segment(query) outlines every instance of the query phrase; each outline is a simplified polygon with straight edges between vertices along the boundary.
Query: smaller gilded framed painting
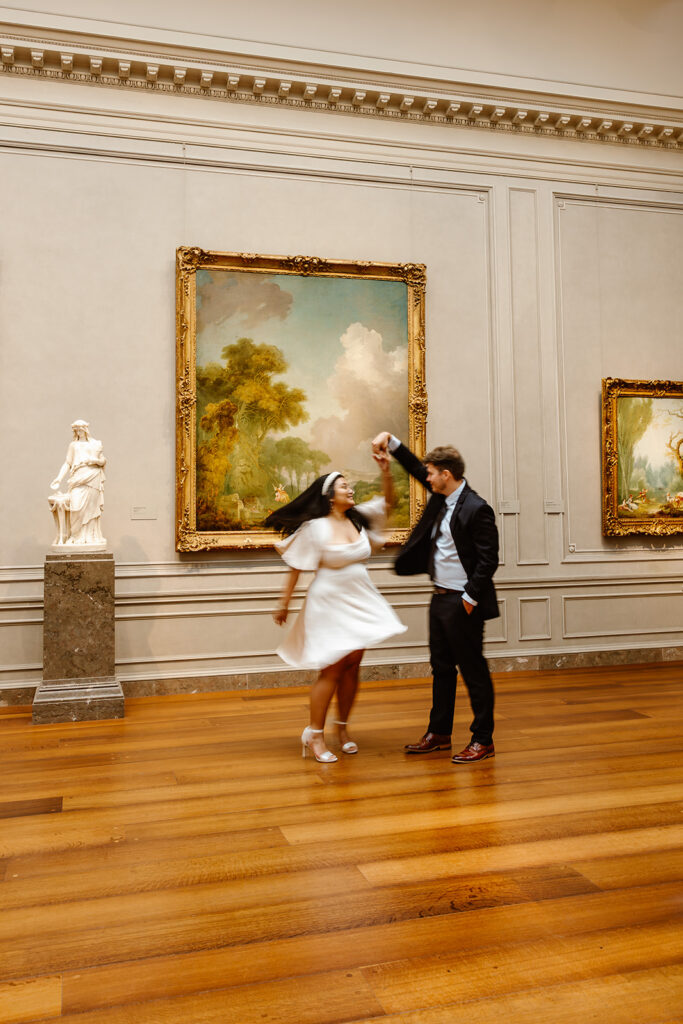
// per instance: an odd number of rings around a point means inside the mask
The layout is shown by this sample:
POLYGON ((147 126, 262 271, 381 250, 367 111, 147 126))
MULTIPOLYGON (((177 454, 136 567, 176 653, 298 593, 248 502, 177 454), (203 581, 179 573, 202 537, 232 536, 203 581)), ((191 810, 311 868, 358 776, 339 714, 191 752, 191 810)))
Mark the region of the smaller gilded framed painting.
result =
POLYGON ((607 378, 602 380, 602 404, 603 534, 607 536, 623 536, 633 534, 668 535, 683 533, 683 381, 631 380, 607 378))

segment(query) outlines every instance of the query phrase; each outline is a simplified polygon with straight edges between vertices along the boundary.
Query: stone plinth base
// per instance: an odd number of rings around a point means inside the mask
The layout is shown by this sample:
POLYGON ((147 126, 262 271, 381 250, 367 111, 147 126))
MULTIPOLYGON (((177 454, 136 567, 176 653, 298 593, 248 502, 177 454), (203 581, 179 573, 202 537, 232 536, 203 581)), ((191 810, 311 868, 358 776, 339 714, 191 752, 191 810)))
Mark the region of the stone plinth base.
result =
POLYGON ((34 724, 45 724, 63 722, 111 719, 124 717, 124 695, 120 683, 113 678, 67 679, 45 681, 39 685, 34 698, 32 719, 34 724))
POLYGON ((115 565, 113 555, 106 552, 68 553, 48 554, 45 561, 44 592, 43 679, 36 692, 33 704, 33 720, 35 724, 120 718, 124 716, 124 695, 120 684, 115 677, 115 612, 114 593, 115 565))
POLYGON ((114 593, 115 565, 112 553, 103 552, 94 554, 48 554, 45 561, 44 576, 43 680, 109 678, 115 675, 115 654, 114 593))

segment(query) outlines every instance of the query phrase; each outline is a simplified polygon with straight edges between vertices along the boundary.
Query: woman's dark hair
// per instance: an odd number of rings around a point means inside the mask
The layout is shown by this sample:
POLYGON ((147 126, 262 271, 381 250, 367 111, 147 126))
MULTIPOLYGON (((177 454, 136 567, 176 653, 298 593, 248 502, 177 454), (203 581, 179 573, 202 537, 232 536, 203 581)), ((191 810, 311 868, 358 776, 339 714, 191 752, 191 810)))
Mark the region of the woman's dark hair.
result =
MULTIPOLYGON (((262 525, 280 531, 286 536, 292 533, 306 521, 327 516, 331 509, 335 480, 333 480, 327 492, 323 494, 323 486, 327 478, 328 473, 316 479, 307 489, 287 504, 271 512, 262 525)), ((358 531, 369 525, 367 519, 353 506, 347 510, 346 515, 353 523, 358 531)))

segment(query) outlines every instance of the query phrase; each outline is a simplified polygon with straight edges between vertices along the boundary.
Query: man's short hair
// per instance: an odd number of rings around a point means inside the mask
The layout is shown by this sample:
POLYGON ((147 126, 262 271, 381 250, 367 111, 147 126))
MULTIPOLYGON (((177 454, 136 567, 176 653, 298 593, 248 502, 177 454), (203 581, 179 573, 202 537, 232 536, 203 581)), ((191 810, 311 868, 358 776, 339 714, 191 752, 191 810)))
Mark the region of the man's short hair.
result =
POLYGON ((459 451, 451 446, 438 446, 426 454, 422 460, 424 464, 430 463, 441 471, 445 470, 449 470, 455 479, 459 480, 463 478, 465 470, 465 463, 459 451))

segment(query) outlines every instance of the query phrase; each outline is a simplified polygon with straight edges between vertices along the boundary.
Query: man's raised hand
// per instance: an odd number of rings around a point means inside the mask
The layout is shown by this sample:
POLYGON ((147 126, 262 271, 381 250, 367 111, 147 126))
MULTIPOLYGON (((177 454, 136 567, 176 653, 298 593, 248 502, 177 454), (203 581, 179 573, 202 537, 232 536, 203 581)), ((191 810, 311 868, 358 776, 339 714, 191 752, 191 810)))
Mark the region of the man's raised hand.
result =
POLYGON ((386 453, 388 449, 388 445, 391 435, 388 431, 383 431, 375 437, 372 443, 373 454, 386 453))

